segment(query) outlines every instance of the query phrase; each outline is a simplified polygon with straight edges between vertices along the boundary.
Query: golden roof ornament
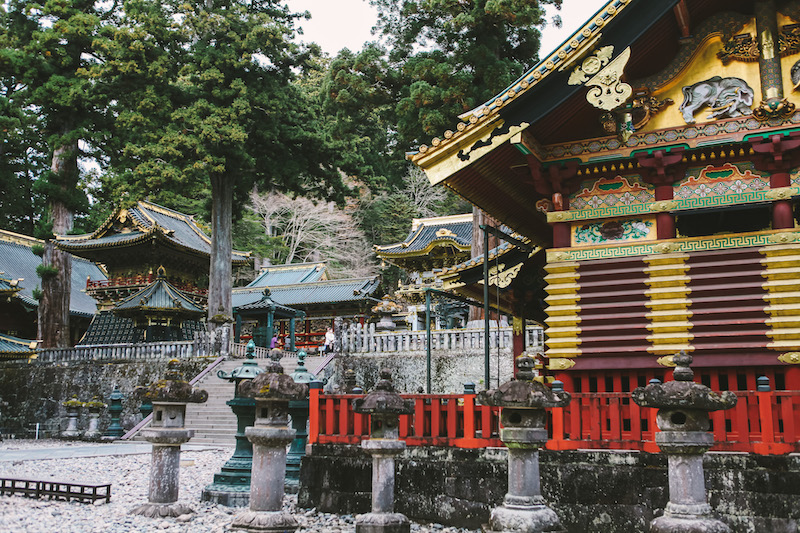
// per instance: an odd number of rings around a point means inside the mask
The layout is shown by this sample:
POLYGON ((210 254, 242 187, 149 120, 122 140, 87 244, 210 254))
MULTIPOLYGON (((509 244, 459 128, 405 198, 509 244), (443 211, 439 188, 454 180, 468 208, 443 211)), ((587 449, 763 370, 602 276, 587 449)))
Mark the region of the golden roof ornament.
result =
POLYGON ((621 81, 623 70, 631 56, 629 47, 612 60, 613 46, 609 45, 598 49, 594 55, 588 57, 578 66, 574 69, 568 81, 569 85, 578 85, 583 84, 592 87, 587 94, 587 101, 593 106, 603 110, 610 111, 624 104, 632 95, 633 91, 631 86, 621 81))

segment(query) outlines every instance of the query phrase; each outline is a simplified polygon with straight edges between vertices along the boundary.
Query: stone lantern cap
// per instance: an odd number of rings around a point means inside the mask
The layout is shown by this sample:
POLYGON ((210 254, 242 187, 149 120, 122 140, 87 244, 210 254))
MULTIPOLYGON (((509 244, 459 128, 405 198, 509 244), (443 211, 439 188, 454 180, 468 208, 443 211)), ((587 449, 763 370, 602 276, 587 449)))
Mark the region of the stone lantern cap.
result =
POLYGON ((380 370, 380 379, 373 390, 363 398, 358 398, 353 400, 353 410, 358 413, 363 414, 392 414, 399 415, 412 413, 414 409, 414 404, 413 400, 403 399, 394 389, 391 376, 391 372, 387 369, 380 370))
POLYGON ((500 407, 538 409, 561 407, 568 405, 571 400, 571 394, 558 387, 550 387, 538 381, 533 381, 533 369, 535 365, 534 357, 524 354, 516 358, 517 374, 516 378, 502 384, 498 388, 480 392, 477 397, 478 404, 500 407))
POLYGON ((254 379, 258 375, 265 371, 254 361, 255 344, 251 338, 246 347, 246 361, 241 365, 233 369, 229 374, 221 370, 217 372, 218 377, 229 381, 246 380, 254 379))
POLYGON ((297 383, 302 383, 307 384, 316 379, 315 374, 311 373, 305 366, 305 359, 307 355, 306 352, 301 350, 297 353, 298 363, 295 371, 291 373, 291 378, 297 383))
POLYGON ((676 366, 673 372, 674 381, 663 383, 652 383, 645 387, 638 387, 632 393, 632 398, 635 403, 642 407, 673 409, 678 408, 702 411, 714 411, 728 409, 734 407, 738 399, 732 391, 726 391, 720 394, 701 384, 693 382, 694 373, 690 367, 693 359, 691 355, 681 352, 672 358, 676 366))
POLYGON ((135 392, 138 397, 156 402, 191 403, 203 403, 207 401, 208 397, 207 391, 201 389, 193 388, 191 384, 184 380, 182 374, 179 369, 180 362, 176 359, 171 359, 168 364, 168 370, 165 379, 160 380, 152 384, 148 387, 138 387, 135 392))
POLYGON ((305 399, 308 394, 308 385, 304 383, 297 383, 289 376, 284 373, 281 365, 275 367, 271 366, 265 371, 259 374, 253 379, 241 383, 240 388, 240 392, 241 396, 251 398, 269 400, 281 400, 288 401, 305 399))

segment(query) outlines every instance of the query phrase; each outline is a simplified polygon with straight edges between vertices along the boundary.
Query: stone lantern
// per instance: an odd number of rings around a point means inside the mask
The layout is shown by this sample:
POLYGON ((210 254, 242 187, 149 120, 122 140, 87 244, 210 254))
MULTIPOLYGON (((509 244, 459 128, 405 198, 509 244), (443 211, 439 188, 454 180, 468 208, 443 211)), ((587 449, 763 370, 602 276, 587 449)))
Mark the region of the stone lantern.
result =
POLYGON ((392 301, 387 294, 380 302, 371 309, 372 313, 379 315, 380 319, 376 326, 376 330, 383 331, 389 331, 394 330, 396 326, 392 318, 394 314, 399 313, 403 310, 402 306, 392 301))
MULTIPOLYGON (((222 505, 239 507, 246 506, 249 500, 253 451, 252 445, 245 435, 245 428, 254 424, 255 418, 255 404, 254 399, 242 396, 241 391, 243 384, 249 382, 264 371, 255 361, 255 342, 251 339, 246 346, 246 359, 243 364, 228 373, 220 370, 217 374, 220 378, 235 383, 234 397, 226 403, 237 417, 237 430, 235 436, 236 445, 232 456, 223 466, 220 472, 214 475, 213 482, 204 488, 201 497, 202 501, 212 501, 222 505)), ((281 366, 276 362, 269 362, 281 366)))
POLYGON ((358 413, 370 415, 370 439, 362 441, 361 447, 373 456, 372 484, 372 512, 358 516, 356 522, 356 533, 409 533, 410 523, 405 515, 394 512, 395 457, 403 452, 406 446, 404 441, 399 440, 399 415, 412 414, 414 407, 413 400, 404 399, 394 390, 390 372, 383 368, 380 373, 380 379, 373 390, 363 398, 353 399, 353 410, 358 413))
POLYGON ((83 406, 85 404, 74 396, 69 400, 62 402, 62 405, 67 409, 67 427, 61 434, 62 438, 72 439, 80 437, 81 433, 78 428, 78 423, 79 411, 83 406))
POLYGON ((86 431, 83 436, 83 440, 97 440, 101 437, 101 433, 99 429, 99 421, 101 410, 107 407, 107 405, 101 401, 96 396, 91 399, 93 400, 83 403, 87 409, 89 413, 88 426, 86 431))
POLYGON ((124 430, 120 423, 121 416, 123 409, 122 403, 124 399, 124 396, 116 386, 109 397, 108 412, 111 418, 110 423, 103 436, 104 439, 109 440, 114 440, 120 438, 124 434, 124 430))
POLYGON ((191 385, 183 379, 179 370, 179 361, 174 359, 169 362, 166 379, 161 380, 146 388, 138 388, 136 394, 153 402, 153 415, 151 427, 143 431, 143 437, 153 444, 149 491, 149 503, 134 508, 130 513, 151 517, 175 517, 193 512, 188 505, 178 503, 180 454, 181 445, 189 440, 195 432, 184 427, 186 403, 204 403, 208 398, 207 392, 200 389, 193 389, 191 385))
POLYGON ((477 398, 479 404, 501 407, 501 439, 508 449, 508 491, 501 506, 492 510, 488 531, 502 531, 534 533, 563 531, 557 514, 547 506, 541 494, 539 462, 539 450, 546 444, 548 437, 545 426, 547 414, 546 408, 564 407, 571 401, 571 395, 563 389, 560 382, 554 382, 552 388, 538 381, 533 381, 535 360, 528 355, 524 354, 516 358, 517 371, 516 378, 503 384, 499 388, 480 392, 477 398))
POLYGON ((253 463, 250 490, 250 510, 239 514, 232 523, 232 528, 253 531, 289 532, 295 530, 298 525, 296 519, 291 515, 282 512, 286 466, 286 447, 295 438, 295 430, 288 427, 288 413, 290 402, 301 400, 308 397, 308 385, 296 382, 290 377, 284 374, 280 364, 274 364, 254 379, 241 384, 241 395, 255 398, 256 412, 255 425, 246 429, 246 436, 253 445, 253 463))
POLYGON ((663 515, 652 521, 650 527, 651 533, 730 533, 728 526, 711 516, 712 511, 706 500, 703 466, 703 455, 714 443, 710 428, 709 412, 728 409, 736 405, 737 399, 733 392, 727 391, 721 394, 711 391, 707 386, 692 382, 694 374, 690 367, 693 357, 682 352, 672 357, 676 367, 673 373, 674 380, 663 384, 656 382, 632 391, 632 400, 641 407, 658 408, 657 424, 660 431, 655 436, 656 442, 668 458, 669 491, 670 499, 663 515))
MULTIPOLYGON (((291 424, 296 433, 291 445, 287 456, 286 471, 286 485, 288 490, 293 493, 297 492, 299 488, 299 475, 301 462, 305 454, 305 449, 308 437, 307 425, 309 414, 309 400, 307 396, 301 399, 289 401, 288 411, 291 418, 291 424)), ((298 354, 298 366, 290 376, 294 382, 307 385, 317 377, 308 371, 304 361, 307 354, 301 350, 298 354)))

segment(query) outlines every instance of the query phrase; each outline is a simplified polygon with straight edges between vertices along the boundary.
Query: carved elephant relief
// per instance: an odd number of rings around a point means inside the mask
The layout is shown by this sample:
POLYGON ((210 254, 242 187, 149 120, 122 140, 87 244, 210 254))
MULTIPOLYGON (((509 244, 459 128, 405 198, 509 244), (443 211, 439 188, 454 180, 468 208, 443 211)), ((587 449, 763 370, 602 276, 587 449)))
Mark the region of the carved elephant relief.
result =
POLYGON ((711 107, 711 112, 706 118, 710 120, 720 118, 730 118, 752 114, 751 107, 753 103, 754 95, 753 89, 742 79, 733 77, 723 78, 716 76, 709 79, 682 88, 684 100, 679 109, 686 123, 691 124, 695 123, 694 113, 705 107, 711 107))

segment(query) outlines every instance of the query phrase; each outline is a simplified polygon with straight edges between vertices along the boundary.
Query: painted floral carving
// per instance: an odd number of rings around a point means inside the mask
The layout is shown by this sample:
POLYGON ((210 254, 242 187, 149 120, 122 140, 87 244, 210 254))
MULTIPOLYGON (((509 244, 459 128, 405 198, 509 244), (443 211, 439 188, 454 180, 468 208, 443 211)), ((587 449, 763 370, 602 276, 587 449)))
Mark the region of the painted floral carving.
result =
POLYGON ((583 225, 576 228, 574 235, 575 244, 602 244, 611 241, 625 241, 641 239, 647 237, 653 225, 653 220, 632 219, 620 221, 616 220, 583 225))

